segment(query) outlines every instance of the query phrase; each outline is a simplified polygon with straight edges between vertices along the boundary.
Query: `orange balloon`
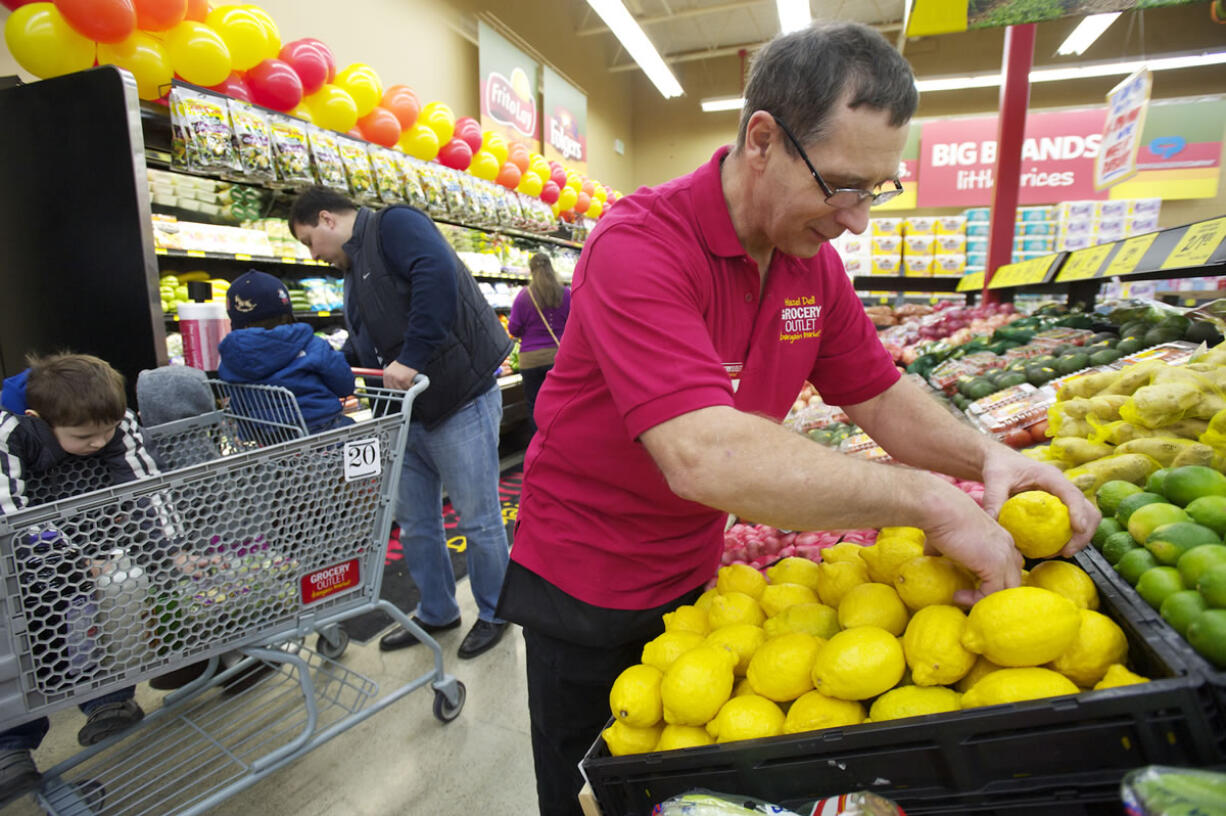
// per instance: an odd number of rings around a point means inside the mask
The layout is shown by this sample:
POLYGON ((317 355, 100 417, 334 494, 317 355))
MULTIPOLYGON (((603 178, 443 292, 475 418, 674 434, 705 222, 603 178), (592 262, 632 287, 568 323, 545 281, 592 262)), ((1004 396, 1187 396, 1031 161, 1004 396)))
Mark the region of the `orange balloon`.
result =
POLYGON ((128 38, 136 29, 137 16, 132 0, 55 0, 55 5, 64 18, 76 31, 92 40, 103 43, 118 43, 128 38))
POLYGON ((200 22, 204 22, 210 10, 208 0, 188 0, 185 19, 200 22))
POLYGON ((137 28, 144 31, 162 31, 172 28, 180 23, 185 19, 188 9, 188 0, 134 0, 137 17, 137 28))
POLYGON ((517 166, 522 173, 527 172, 529 168, 530 160, 530 152, 525 144, 519 142, 515 142, 509 147, 507 160, 517 166))
POLYGON ((407 129, 415 123, 421 111, 422 105, 416 93, 408 85, 394 85, 386 88, 381 101, 381 106, 389 110, 396 115, 402 129, 407 129))
POLYGON ((375 107, 373 111, 358 120, 357 127, 365 140, 387 147, 393 147, 398 143, 401 133, 401 126, 394 113, 382 107, 375 107))
POLYGON ((508 160, 502 167, 495 181, 498 184, 508 189, 514 189, 519 182, 521 177, 521 172, 518 167, 508 160))

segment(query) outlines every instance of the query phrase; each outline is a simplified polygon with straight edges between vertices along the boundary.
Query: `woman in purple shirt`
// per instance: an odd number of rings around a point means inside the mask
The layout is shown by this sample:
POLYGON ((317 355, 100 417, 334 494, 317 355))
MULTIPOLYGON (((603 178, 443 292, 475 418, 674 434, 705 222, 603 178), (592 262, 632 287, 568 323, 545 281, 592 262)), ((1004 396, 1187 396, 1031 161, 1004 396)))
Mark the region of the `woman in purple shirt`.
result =
POLYGON ((549 256, 538 252, 530 259, 531 283, 520 291, 513 304, 508 322, 508 333, 521 340, 519 362, 533 433, 537 429, 533 415, 536 397, 553 363, 570 310, 571 294, 569 288, 563 286, 552 266, 549 256))

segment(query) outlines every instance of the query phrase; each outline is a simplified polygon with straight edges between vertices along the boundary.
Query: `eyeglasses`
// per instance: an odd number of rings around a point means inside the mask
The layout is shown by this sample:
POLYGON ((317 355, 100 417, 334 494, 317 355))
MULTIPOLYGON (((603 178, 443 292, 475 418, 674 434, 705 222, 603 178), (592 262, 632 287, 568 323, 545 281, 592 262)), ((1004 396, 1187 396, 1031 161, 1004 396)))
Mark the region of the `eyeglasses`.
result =
POLYGON ((797 150, 806 165, 826 196, 825 203, 837 209, 848 209, 858 206, 866 199, 870 201, 870 206, 877 206, 892 200, 903 192, 903 187, 897 178, 892 179, 895 188, 875 193, 868 190, 856 188, 833 188, 823 179, 810 160, 799 142, 786 125, 779 117, 773 118, 797 150))

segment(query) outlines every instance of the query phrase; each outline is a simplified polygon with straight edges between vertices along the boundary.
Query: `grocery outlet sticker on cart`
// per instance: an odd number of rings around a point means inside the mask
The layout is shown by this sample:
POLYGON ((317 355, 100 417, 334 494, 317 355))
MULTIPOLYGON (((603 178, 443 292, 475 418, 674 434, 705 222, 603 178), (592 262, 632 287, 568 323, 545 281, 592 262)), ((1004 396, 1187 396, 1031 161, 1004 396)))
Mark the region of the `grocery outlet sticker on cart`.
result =
POLYGON ((307 605, 360 585, 360 562, 357 557, 347 561, 324 568, 305 575, 301 579, 301 588, 302 604, 307 605))

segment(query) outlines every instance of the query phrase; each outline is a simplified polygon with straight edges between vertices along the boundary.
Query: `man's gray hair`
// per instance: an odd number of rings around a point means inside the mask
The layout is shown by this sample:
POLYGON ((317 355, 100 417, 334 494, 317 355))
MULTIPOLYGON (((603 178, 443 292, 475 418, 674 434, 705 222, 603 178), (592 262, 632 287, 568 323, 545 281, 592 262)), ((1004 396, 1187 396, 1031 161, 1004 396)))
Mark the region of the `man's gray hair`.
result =
MULTIPOLYGON (((744 149, 748 119, 759 109, 783 120, 802 145, 821 140, 839 104, 852 108, 867 107, 888 112, 890 125, 900 127, 912 118, 919 99, 910 65, 879 32, 860 23, 816 23, 804 29, 775 37, 756 54, 749 73, 736 148, 744 149)), ((794 155, 794 147, 785 139, 785 150, 794 155)))

